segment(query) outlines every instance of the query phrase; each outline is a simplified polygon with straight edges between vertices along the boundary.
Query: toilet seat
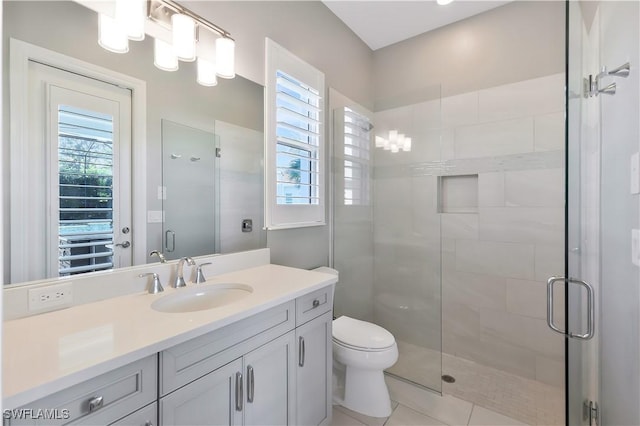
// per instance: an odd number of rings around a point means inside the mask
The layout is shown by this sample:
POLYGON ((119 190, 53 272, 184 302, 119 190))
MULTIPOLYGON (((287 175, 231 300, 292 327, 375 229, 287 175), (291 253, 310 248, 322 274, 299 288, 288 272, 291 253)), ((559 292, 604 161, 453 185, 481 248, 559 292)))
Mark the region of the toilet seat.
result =
POLYGON ((376 352, 387 350, 395 345, 395 340, 393 336, 390 332, 383 328, 374 324, 345 316, 342 316, 333 321, 333 341, 337 344, 353 350, 376 352))

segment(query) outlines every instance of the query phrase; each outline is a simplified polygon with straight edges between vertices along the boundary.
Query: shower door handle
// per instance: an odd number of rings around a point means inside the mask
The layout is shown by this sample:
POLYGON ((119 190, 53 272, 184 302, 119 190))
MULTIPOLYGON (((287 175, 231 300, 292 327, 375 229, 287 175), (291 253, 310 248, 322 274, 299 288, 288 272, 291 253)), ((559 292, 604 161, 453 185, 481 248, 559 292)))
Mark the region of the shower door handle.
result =
POLYGON ((572 278, 558 277, 550 277, 547 282, 547 325, 554 331, 565 336, 582 340, 589 340, 594 336, 595 330, 595 293, 593 288, 591 285, 584 281, 572 278), (554 291, 553 293, 554 284, 559 281, 569 284, 577 284, 587 289, 587 331, 583 334, 575 333, 563 330, 555 325, 554 318, 554 291))
POLYGON ((165 251, 167 252, 171 252, 175 251, 175 247, 176 241, 175 236, 176 238, 175 232, 172 230, 167 230, 165 233, 165 251), (171 239, 171 248, 169 248, 169 242, 171 239))

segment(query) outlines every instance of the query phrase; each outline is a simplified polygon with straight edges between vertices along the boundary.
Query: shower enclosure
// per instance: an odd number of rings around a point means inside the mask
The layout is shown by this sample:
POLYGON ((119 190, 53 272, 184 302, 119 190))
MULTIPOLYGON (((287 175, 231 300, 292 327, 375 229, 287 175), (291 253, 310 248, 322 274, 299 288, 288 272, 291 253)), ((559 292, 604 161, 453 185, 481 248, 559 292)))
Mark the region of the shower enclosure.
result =
MULTIPOLYGON (((564 203, 565 199, 564 74, 560 73, 465 93, 451 94, 436 85, 408 95, 376 101, 376 112, 367 112, 331 91, 330 100, 333 116, 333 265, 341 273, 336 292, 336 314, 368 320, 391 331, 399 346, 399 362, 386 372, 405 381, 478 404, 530 424, 561 424, 564 419, 564 344, 562 336, 551 333, 546 324, 546 279, 564 274, 564 203), (369 138, 367 161, 357 162, 352 145, 350 114, 357 111, 370 122, 368 135, 357 134, 369 138), (355 188, 366 194, 357 201, 350 196, 355 188)), ((554 302, 556 321, 563 322, 564 297, 560 290, 554 302)))

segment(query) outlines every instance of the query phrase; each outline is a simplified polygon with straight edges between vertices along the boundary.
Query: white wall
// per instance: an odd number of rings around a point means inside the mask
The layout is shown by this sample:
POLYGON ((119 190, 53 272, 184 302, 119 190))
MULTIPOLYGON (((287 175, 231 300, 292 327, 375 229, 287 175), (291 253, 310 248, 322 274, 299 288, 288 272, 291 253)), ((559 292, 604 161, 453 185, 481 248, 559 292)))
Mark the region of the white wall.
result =
POLYGON ((638 2, 600 2, 599 14, 600 24, 600 66, 607 66, 610 70, 630 60, 631 73, 628 79, 606 78, 603 82, 617 82, 617 93, 613 96, 601 96, 601 189, 602 193, 601 206, 601 289, 601 394, 602 424, 635 425, 640 424, 640 279, 638 267, 633 265, 630 260, 631 230, 640 228, 639 195, 631 195, 629 190, 630 156, 640 148, 640 51, 640 6, 638 2))

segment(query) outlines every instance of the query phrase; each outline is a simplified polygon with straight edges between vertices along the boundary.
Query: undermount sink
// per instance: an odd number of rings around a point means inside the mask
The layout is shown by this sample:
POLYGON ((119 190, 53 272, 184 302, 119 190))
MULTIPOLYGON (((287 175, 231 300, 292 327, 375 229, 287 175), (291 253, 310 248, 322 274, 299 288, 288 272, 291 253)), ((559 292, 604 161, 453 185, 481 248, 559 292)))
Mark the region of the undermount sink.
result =
POLYGON ((151 308, 157 311, 167 313, 181 313, 192 312, 211 309, 221 307, 238 301, 248 296, 253 292, 253 288, 249 285, 237 283, 223 283, 221 284, 215 284, 195 285, 185 288, 181 288, 172 293, 161 298, 151 304, 151 308))

